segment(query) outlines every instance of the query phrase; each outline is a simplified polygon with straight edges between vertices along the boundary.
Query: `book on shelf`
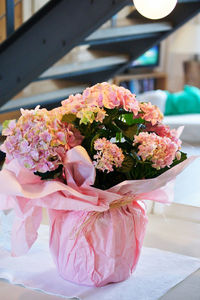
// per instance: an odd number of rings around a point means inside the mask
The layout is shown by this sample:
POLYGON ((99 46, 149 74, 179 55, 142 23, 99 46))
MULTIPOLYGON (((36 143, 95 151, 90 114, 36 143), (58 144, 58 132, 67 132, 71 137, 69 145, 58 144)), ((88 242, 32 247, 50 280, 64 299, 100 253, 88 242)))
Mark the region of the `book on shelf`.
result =
POLYGON ((155 89, 155 79, 151 78, 146 78, 142 79, 135 79, 127 81, 121 81, 120 84, 122 86, 129 89, 131 92, 137 95, 138 94, 153 90, 155 89))

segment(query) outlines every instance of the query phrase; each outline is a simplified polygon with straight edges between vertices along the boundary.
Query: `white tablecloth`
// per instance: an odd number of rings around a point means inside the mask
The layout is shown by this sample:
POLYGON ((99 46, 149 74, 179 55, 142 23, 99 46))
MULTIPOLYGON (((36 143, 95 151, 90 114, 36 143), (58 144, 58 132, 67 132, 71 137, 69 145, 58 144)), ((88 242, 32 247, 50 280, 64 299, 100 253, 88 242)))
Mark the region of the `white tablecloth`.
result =
POLYGON ((96 299, 107 300, 153 300, 157 299, 167 292, 171 288, 195 271, 200 267, 200 260, 194 258, 150 248, 143 248, 139 263, 135 272, 129 279, 123 282, 115 284, 111 284, 101 288, 94 288, 75 285, 63 280, 58 274, 49 252, 48 245, 48 226, 42 225, 40 229, 40 234, 38 240, 26 256, 15 258, 11 257, 9 251, 10 247, 9 234, 0 234, 0 278, 7 279, 13 284, 20 284, 31 289, 37 289, 49 294, 57 295, 68 298, 75 297, 85 300, 92 300, 96 299))

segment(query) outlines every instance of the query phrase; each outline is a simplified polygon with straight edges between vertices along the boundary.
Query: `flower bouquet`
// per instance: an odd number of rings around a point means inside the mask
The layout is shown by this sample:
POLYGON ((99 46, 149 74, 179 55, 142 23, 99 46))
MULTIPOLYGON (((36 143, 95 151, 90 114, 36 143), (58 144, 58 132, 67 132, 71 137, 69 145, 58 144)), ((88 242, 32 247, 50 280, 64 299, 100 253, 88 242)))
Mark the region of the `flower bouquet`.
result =
POLYGON ((16 215, 12 233, 12 256, 25 254, 37 238, 37 231, 42 219, 42 208, 47 208, 50 222, 50 235, 49 244, 51 252, 59 273, 65 279, 79 284, 101 286, 111 282, 118 282, 126 279, 132 273, 136 266, 142 246, 147 221, 145 200, 157 201, 168 204, 173 198, 173 180, 194 158, 187 159, 186 154, 181 151, 181 142, 179 138, 182 129, 174 130, 162 124, 163 115, 158 108, 150 103, 139 103, 134 95, 129 90, 106 83, 101 83, 84 90, 82 94, 72 95, 67 99, 63 101, 61 106, 50 111, 37 107, 33 110, 21 110, 21 116, 18 121, 12 120, 3 123, 3 135, 8 136, 0 149, 6 153, 6 161, 0 174, 1 188, 0 209, 14 208, 16 215))

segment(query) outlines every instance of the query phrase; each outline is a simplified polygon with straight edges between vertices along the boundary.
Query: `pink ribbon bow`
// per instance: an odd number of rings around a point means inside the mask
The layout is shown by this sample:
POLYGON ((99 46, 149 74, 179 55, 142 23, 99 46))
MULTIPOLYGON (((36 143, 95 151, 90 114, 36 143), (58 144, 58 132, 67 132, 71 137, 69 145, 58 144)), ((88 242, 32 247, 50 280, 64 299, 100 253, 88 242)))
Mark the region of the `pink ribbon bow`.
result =
POLYGON ((134 201, 145 200, 150 200, 165 203, 170 203, 173 198, 173 180, 187 165, 193 161, 196 157, 191 157, 158 177, 153 179, 143 180, 131 180, 125 181, 107 190, 101 190, 92 186, 95 180, 95 169, 85 149, 81 146, 77 146, 66 152, 66 156, 64 165, 67 181, 67 185, 57 180, 51 180, 43 181, 37 176, 28 170, 20 166, 16 160, 12 160, 9 164, 5 165, 4 169, 0 172, 0 209, 4 210, 14 208, 16 215, 12 232, 12 255, 17 256, 25 254, 33 244, 37 238, 37 231, 42 220, 42 208, 46 208, 49 210, 69 210, 80 211, 80 210, 101 212, 109 209, 109 204, 114 201, 119 200, 126 195, 134 195, 134 201))

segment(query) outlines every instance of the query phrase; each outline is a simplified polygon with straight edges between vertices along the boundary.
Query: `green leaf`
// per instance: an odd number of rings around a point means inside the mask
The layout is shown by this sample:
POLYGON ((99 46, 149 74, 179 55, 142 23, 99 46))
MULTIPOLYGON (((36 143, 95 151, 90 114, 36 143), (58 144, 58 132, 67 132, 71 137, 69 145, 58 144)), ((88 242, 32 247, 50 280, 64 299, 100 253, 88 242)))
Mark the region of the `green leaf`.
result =
POLYGON ((133 113, 128 113, 130 114, 124 114, 123 113, 122 118, 125 120, 126 124, 130 125, 134 124, 132 123, 133 121, 133 113))
POLYGON ((44 173, 38 172, 34 172, 35 175, 40 176, 41 180, 54 179, 58 178, 62 178, 63 166, 64 165, 60 165, 56 170, 52 171, 48 171, 44 173))
POLYGON ((144 178, 147 179, 154 178, 162 174, 168 170, 172 168, 183 161, 187 158, 187 155, 185 153, 181 152, 181 158, 180 160, 174 159, 173 163, 169 166, 171 167, 166 167, 159 170, 156 170, 156 169, 152 167, 152 162, 148 161, 138 161, 137 165, 136 166, 131 172, 131 176, 135 178, 133 179, 140 179, 144 178))
POLYGON ((5 120, 2 125, 3 126, 3 130, 8 128, 9 122, 12 120, 5 120))
POLYGON ((112 133, 111 136, 114 137, 115 137, 117 133, 121 133, 121 130, 116 126, 114 125, 116 124, 110 123, 106 125, 106 129, 109 130, 110 133, 112 133))
POLYGON ((130 138, 128 139, 133 140, 134 136, 138 133, 138 126, 136 123, 135 125, 129 126, 126 130, 122 130, 124 136, 130 138))
POLYGON ((116 145, 123 150, 125 150, 122 152, 129 153, 130 153, 132 149, 132 143, 127 142, 129 141, 126 141, 122 142, 117 142, 116 145))
POLYGON ((144 125, 140 123, 138 124, 139 123, 134 123, 131 125, 129 125, 124 122, 120 120, 116 119, 115 122, 117 126, 121 129, 124 136, 128 138, 132 141, 134 137, 134 135, 138 135, 140 131, 140 130, 144 129, 144 125))
POLYGON ((67 114, 63 115, 63 116, 61 120, 63 123, 69 123, 73 124, 74 123, 76 119, 76 115, 72 114, 67 114))
POLYGON ((96 176, 94 186, 103 190, 104 190, 108 189, 117 184, 126 180, 126 177, 124 173, 121 173, 116 170, 113 170, 115 171, 109 173, 96 170, 96 176))
POLYGON ((127 130, 129 127, 129 125, 122 121, 118 119, 114 119, 116 120, 114 121, 117 126, 122 130, 127 130))
POLYGON ((122 132, 117 132, 116 135, 116 141, 120 142, 120 144, 123 137, 122 132))
POLYGON ((139 124, 145 124, 145 120, 144 120, 141 118, 135 118, 133 117, 133 113, 128 113, 130 114, 123 114, 122 116, 124 120, 125 120, 128 125, 139 124))
POLYGON ((111 123, 112 123, 113 120, 119 116, 119 114, 120 114, 118 109, 106 109, 107 115, 109 115, 105 117, 103 121, 103 124, 107 125, 111 123))
POLYGON ((134 166, 134 160, 130 157, 132 156, 126 155, 125 156, 125 157, 121 167, 117 169, 119 172, 126 173, 130 172, 131 170, 134 166))

